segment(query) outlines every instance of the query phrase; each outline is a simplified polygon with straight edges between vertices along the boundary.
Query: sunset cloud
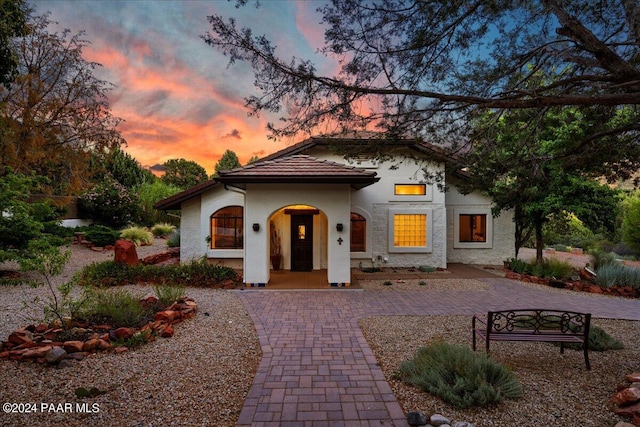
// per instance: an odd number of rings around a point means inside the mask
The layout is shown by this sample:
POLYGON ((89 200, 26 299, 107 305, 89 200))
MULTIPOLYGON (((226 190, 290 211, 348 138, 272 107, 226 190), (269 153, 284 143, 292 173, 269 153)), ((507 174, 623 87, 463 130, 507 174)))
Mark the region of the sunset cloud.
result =
POLYGON ((250 26, 256 35, 264 34, 278 46, 278 52, 284 57, 321 59, 315 52, 322 45, 323 30, 313 2, 262 2, 259 9, 249 6, 237 9, 232 2, 188 1, 142 1, 128 2, 59 0, 54 2, 39 0, 33 2, 38 14, 50 11, 52 21, 59 22, 52 31, 68 27, 73 33, 86 30, 84 38, 91 43, 82 51, 85 59, 103 65, 94 71, 98 77, 115 85, 108 95, 113 115, 124 120, 118 128, 128 144, 122 148, 144 165, 160 165, 173 157, 196 161, 211 174, 215 164, 227 149, 233 150, 244 165, 253 155, 263 156, 285 147, 295 141, 274 142, 267 139, 266 123, 278 119, 266 113, 259 118, 249 117, 244 98, 255 91, 253 70, 246 64, 238 63, 229 67, 227 58, 204 43, 200 36, 209 30, 206 16, 217 13, 236 18, 239 26, 250 26))

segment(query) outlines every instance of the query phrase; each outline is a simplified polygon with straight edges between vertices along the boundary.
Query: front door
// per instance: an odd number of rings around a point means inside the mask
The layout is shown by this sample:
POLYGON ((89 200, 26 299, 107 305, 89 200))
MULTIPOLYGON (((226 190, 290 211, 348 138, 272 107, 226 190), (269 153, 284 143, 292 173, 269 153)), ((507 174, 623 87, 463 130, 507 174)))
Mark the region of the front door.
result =
POLYGON ((291 215, 291 271, 311 271, 313 268, 313 215, 291 215))

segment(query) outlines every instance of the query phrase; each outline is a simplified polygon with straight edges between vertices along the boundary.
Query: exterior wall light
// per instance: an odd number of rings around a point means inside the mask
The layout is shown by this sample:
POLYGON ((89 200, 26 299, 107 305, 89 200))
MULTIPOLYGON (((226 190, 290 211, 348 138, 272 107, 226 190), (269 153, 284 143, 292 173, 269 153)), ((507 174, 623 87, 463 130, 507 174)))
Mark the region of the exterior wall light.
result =
POLYGON ((341 223, 337 223, 336 225, 336 229, 338 232, 342 232, 343 230, 343 224, 341 223))
POLYGON ((260 229, 260 224, 258 223, 253 223, 252 227, 253 229, 253 231, 258 232, 260 229))

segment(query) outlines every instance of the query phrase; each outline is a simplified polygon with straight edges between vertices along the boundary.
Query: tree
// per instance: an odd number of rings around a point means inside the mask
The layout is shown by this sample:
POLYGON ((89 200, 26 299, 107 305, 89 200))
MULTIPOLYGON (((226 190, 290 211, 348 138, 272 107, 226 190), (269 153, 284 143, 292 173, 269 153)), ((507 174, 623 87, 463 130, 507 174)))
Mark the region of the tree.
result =
MULTIPOLYGON (((469 142, 469 117, 476 117, 481 110, 523 109, 559 106, 630 106, 635 119, 610 130, 606 134, 590 133, 583 137, 592 142, 602 137, 632 132, 637 141, 640 128, 638 106, 640 94, 640 6, 634 1, 605 0, 600 2, 547 0, 520 2, 387 0, 383 1, 333 0, 331 4, 318 9, 326 26, 324 47, 320 52, 339 61, 340 71, 334 76, 319 75, 315 64, 309 60, 279 58, 274 45, 264 36, 254 36, 250 28, 238 28, 235 21, 218 15, 208 16, 212 31, 202 36, 205 42, 228 56, 231 64, 237 61, 249 62, 254 69, 258 94, 248 96, 246 102, 252 113, 271 112, 282 114, 280 125, 267 124, 273 138, 291 136, 325 127, 340 130, 378 126, 392 136, 428 136, 430 140, 469 142), (540 72, 545 79, 535 79, 540 72)), ((238 0, 239 6, 248 0, 238 0)))
POLYGON ((18 56, 11 42, 12 38, 25 36, 27 32, 27 18, 30 12, 26 4, 23 0, 0 0, 0 83, 8 88, 17 72, 18 64, 18 56))
POLYGON ((146 182, 151 182, 156 179, 152 172, 144 168, 130 155, 119 148, 116 148, 106 155, 106 163, 105 167, 107 171, 114 179, 127 188, 131 189, 139 186, 146 182))
POLYGON ((626 199, 625 198, 623 209, 624 212, 622 224, 622 239, 629 247, 637 253, 640 252, 640 196, 637 192, 626 199))
POLYGON ((47 15, 31 18, 28 23, 29 31, 25 36, 15 39, 13 47, 18 54, 18 74, 8 89, 0 90, 0 102, 5 103, 5 109, 1 112, 4 132, 0 137, 0 175, 5 167, 10 166, 18 173, 29 173, 33 171, 50 178, 49 192, 64 195, 76 193, 87 187, 95 167, 88 161, 93 154, 105 152, 120 146, 124 142, 116 128, 121 119, 112 117, 106 94, 110 84, 96 78, 92 71, 99 65, 82 59, 82 49, 88 43, 82 39, 82 33, 71 35, 67 29, 61 33, 48 33, 47 28, 50 23, 47 15))
POLYGON ((614 231, 616 215, 610 209, 617 204, 615 192, 594 180, 604 173, 626 175, 640 166, 640 151, 625 135, 612 136, 609 144, 583 144, 585 134, 593 128, 602 129, 615 125, 619 115, 615 113, 609 122, 600 123, 597 115, 589 116, 589 110, 575 108, 549 109, 541 119, 535 110, 524 110, 502 114, 488 113, 475 122, 477 131, 474 136, 472 150, 461 159, 461 163, 470 165, 468 169, 469 179, 464 184, 464 191, 479 189, 492 198, 494 213, 513 208, 516 222, 516 251, 534 233, 538 261, 542 262, 543 237, 542 228, 552 214, 559 214, 564 211, 574 213, 591 228, 614 231), (629 150, 630 162, 617 163, 620 157, 618 150, 629 150), (532 116, 536 116, 536 120, 532 122, 532 116))
POLYGON ((178 159, 171 159, 164 163, 165 173, 161 178, 164 183, 183 189, 191 187, 197 184, 208 180, 208 176, 205 169, 194 161, 189 161, 182 158, 178 159))
POLYGON ((227 149, 223 154, 220 159, 215 165, 214 170, 215 168, 215 172, 212 178, 217 177, 220 171, 229 170, 241 167, 242 166, 235 152, 231 151, 232 150, 227 149))
POLYGON ((252 156, 247 163, 247 165, 254 163, 260 160, 260 159, 261 158, 256 155, 252 155, 252 156))

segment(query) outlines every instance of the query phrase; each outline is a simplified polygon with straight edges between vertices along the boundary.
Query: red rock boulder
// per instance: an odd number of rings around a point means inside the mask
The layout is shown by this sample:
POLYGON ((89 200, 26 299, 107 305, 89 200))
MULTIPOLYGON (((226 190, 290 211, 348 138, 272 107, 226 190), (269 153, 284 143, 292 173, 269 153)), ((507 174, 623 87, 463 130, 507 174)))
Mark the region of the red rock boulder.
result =
POLYGON ((114 262, 117 263, 129 265, 138 265, 139 261, 136 250, 135 244, 129 241, 120 239, 116 241, 114 249, 114 262))

